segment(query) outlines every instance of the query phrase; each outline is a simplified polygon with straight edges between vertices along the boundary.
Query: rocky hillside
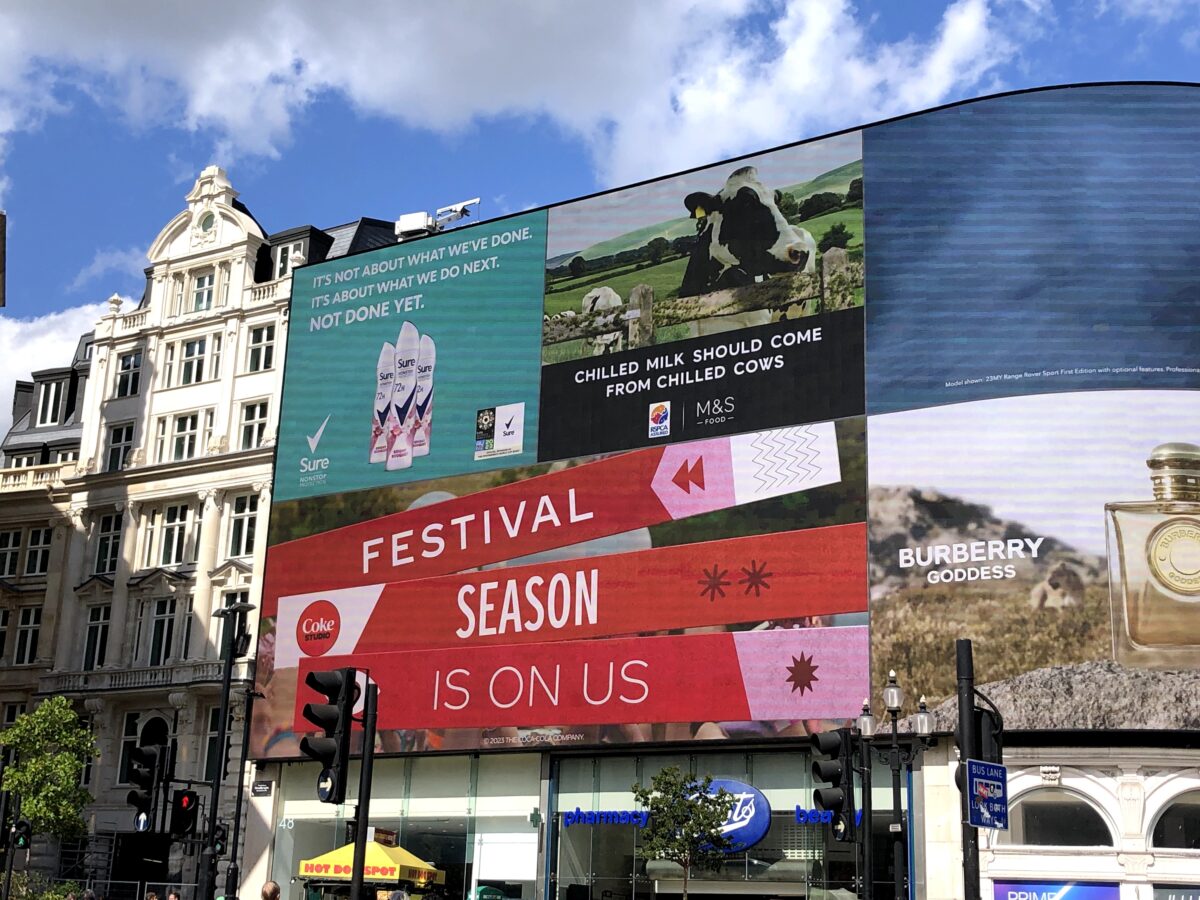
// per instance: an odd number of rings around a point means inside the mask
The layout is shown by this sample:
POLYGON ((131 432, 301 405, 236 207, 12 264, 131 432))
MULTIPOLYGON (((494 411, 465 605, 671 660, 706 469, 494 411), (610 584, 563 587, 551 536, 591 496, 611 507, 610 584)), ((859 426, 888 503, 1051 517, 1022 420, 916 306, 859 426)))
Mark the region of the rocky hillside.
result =
POLYGON ((1037 559, 1016 559, 1008 561, 1017 568, 1017 582, 1028 587, 1042 579, 1050 568, 1059 562, 1065 562, 1076 570, 1086 585, 1107 579, 1104 558, 1080 552, 1052 537, 1034 532, 1022 524, 997 518, 989 507, 942 494, 934 490, 923 490, 908 486, 880 486, 869 489, 870 580, 873 598, 885 597, 903 588, 924 586, 925 568, 901 568, 898 561, 899 548, 965 542, 1033 538, 1044 538, 1037 559))

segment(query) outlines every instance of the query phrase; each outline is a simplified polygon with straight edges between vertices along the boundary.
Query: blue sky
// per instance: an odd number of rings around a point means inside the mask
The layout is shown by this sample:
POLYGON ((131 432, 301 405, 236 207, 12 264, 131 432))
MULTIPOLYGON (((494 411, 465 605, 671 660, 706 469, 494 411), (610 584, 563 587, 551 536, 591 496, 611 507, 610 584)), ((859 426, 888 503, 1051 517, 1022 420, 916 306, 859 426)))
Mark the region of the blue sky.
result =
POLYGON ((6 427, 12 380, 66 356, 107 295, 140 295, 145 248, 184 204, 183 196, 204 164, 219 162, 268 231, 308 223, 325 227, 368 214, 386 219, 480 195, 482 219, 953 101, 1023 87, 1086 81, 1137 79, 1200 81, 1200 6, 1188 0, 988 0, 847 2, 843 0, 611 0, 603 5, 521 0, 492 4, 453 0, 418 7, 377 0, 356 4, 352 20, 335 4, 293 0, 148 5, 131 0, 76 4, 69 17, 54 3, 8 0, 0 10, 0 203, 9 213, 8 306, 0 315, 0 434, 6 427))

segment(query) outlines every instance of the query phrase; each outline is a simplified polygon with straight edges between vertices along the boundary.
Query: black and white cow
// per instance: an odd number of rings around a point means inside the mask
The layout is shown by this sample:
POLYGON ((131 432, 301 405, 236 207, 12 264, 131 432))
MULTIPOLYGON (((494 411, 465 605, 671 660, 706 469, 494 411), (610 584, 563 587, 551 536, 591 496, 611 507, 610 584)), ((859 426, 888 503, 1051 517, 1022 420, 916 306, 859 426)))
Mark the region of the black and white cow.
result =
POLYGON ((783 272, 814 272, 817 247, 812 235, 804 229, 787 222, 777 204, 778 194, 770 191, 761 183, 754 167, 743 167, 733 172, 717 195, 694 191, 685 198, 684 204, 697 222, 697 240, 686 269, 678 296, 687 297, 751 283, 760 277, 783 272))

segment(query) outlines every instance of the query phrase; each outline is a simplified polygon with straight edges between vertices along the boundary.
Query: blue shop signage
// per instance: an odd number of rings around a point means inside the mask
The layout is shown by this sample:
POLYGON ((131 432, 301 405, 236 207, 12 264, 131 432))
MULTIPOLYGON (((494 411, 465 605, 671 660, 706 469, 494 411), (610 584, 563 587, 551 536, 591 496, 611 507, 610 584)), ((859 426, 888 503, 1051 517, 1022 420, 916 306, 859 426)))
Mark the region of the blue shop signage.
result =
POLYGON ((731 853, 741 852, 761 841, 769 831, 771 823, 771 809, 765 795, 756 788, 743 782, 726 779, 713 779, 709 793, 715 793, 723 789, 733 796, 733 806, 726 822, 719 830, 730 843, 724 852, 731 853))

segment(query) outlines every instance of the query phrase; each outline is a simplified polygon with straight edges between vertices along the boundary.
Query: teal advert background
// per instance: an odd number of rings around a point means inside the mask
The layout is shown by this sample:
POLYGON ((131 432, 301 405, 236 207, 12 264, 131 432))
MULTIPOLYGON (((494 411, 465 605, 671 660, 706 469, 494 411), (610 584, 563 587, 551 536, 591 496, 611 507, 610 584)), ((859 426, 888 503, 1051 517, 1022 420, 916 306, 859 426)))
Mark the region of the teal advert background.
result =
POLYGON ((294 275, 273 497, 280 502, 536 462, 547 214, 541 211, 298 269, 294 275), (430 455, 415 458, 410 468, 388 471, 383 463, 369 464, 378 359, 383 342, 395 343, 406 319, 437 343, 430 455), (523 447, 520 453, 475 461, 476 416, 478 409, 525 402, 523 447), (419 293, 421 307, 398 311, 396 302, 419 293), (314 451, 308 445, 329 416, 314 451))

